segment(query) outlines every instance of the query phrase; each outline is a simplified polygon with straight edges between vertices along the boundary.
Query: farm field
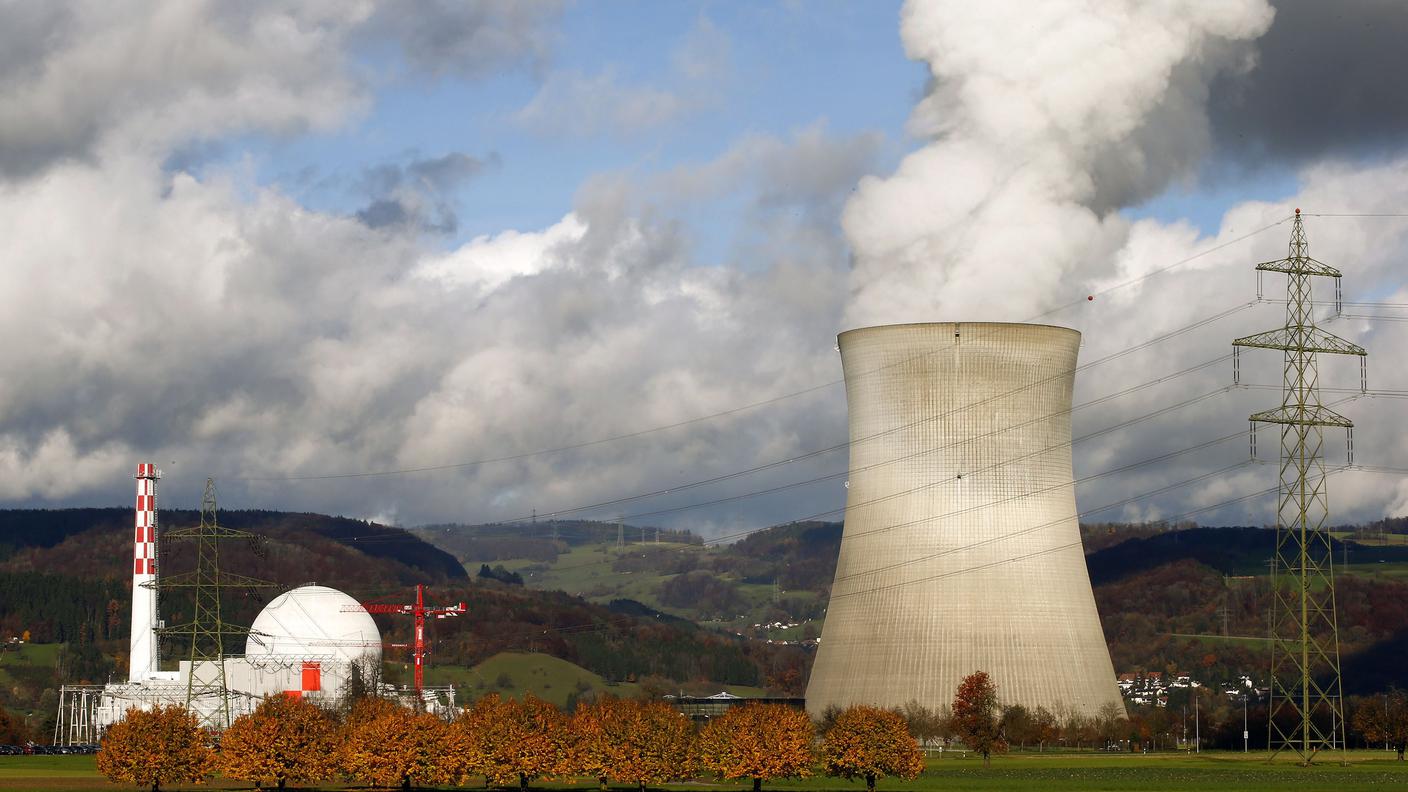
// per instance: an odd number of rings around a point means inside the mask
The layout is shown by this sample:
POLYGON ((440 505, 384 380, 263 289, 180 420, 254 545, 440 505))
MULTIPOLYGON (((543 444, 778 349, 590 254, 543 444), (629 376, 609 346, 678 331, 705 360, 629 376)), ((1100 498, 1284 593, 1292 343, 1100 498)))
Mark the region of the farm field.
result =
MULTIPOLYGON (((1269 792, 1331 792, 1405 787, 1408 783, 1408 765, 1381 751, 1353 752, 1349 766, 1340 766, 1333 758, 1309 768, 1297 767, 1289 758, 1269 765, 1264 754, 1209 752, 1199 755, 1018 754, 994 758, 991 769, 984 769, 977 758, 929 759, 925 773, 913 781, 880 780, 877 789, 901 792, 956 792, 960 790, 987 790, 993 792, 1037 792, 1041 790, 1107 792, 1173 792, 1179 790, 1269 792)), ((92 756, 0 757, 0 789, 78 792, 132 788, 109 784, 97 774, 92 756)), ((766 783, 764 789, 810 792, 864 790, 864 783, 824 777, 766 783)), ((748 790, 749 783, 721 783, 712 780, 666 785, 667 790, 748 790)), ((215 780, 207 785, 162 787, 169 790, 248 789, 252 785, 215 780)), ((595 790, 595 781, 536 783, 534 788, 595 790)), ((363 785, 330 785, 319 788, 325 790, 366 789, 363 785)), ((464 788, 482 788, 477 783, 464 788)))
POLYGON ((11 684, 15 681, 9 669, 21 667, 36 667, 48 669, 55 667, 62 644, 46 644, 26 643, 16 650, 0 652, 0 684, 11 684))
MULTIPOLYGON (((566 705, 569 695, 597 691, 625 698, 636 698, 640 692, 639 685, 629 682, 609 683, 600 676, 568 661, 541 653, 505 652, 496 655, 473 667, 451 665, 431 666, 425 670, 427 684, 452 684, 457 688, 460 704, 467 704, 480 696, 492 692, 519 699, 527 692, 561 707, 566 705)), ((738 696, 753 697, 766 695, 762 688, 738 685, 719 685, 721 689, 738 696)))
MULTIPOLYGON (((550 564, 524 559, 512 559, 493 562, 523 575, 525 585, 530 588, 544 590, 561 590, 601 604, 620 598, 631 599, 657 610, 687 618, 714 628, 729 631, 746 631, 769 610, 775 596, 790 600, 808 600, 815 597, 814 591, 778 592, 770 584, 744 582, 724 573, 718 578, 732 583, 739 598, 740 618, 719 621, 706 618, 693 608, 672 606, 660 601, 659 593, 661 585, 676 575, 648 567, 632 570, 613 570, 613 564, 621 558, 613 543, 571 545, 550 564)), ((679 553, 702 557, 719 549, 691 544, 664 542, 627 546, 627 556, 644 546, 652 552, 679 553)), ((789 629, 768 629, 762 637, 776 640, 799 640, 803 638, 803 624, 789 629)), ((809 621, 818 635, 823 621, 819 618, 809 621)), ((466 568, 471 574, 476 570, 471 562, 466 568)))

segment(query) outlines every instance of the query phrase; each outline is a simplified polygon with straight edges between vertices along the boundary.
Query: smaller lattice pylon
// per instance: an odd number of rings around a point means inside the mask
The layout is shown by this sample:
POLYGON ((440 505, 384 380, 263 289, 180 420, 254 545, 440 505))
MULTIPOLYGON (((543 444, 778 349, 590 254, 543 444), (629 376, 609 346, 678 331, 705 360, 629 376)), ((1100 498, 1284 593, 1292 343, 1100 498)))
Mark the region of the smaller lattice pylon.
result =
POLYGON ((163 534, 163 539, 192 541, 196 548, 196 565, 193 571, 161 578, 158 584, 161 589, 187 589, 191 591, 193 611, 191 621, 162 628, 157 632, 164 637, 181 639, 188 643, 189 670, 185 704, 207 727, 222 731, 231 724, 231 716, 225 662, 225 637, 247 637, 250 629, 224 621, 222 615, 222 596, 225 589, 273 587, 275 583, 246 576, 221 572, 219 560, 219 541, 233 539, 256 540, 257 534, 221 527, 218 522, 218 509, 213 479, 207 479, 203 496, 199 525, 170 530, 163 534))

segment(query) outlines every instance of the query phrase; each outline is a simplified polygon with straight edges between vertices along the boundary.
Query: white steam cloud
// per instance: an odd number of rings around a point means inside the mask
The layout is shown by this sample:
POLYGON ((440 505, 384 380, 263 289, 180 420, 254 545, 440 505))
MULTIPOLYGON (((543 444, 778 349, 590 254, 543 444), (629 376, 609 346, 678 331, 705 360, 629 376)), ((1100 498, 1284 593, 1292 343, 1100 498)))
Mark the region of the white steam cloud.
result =
POLYGON ((911 133, 934 141, 905 158, 894 176, 864 179, 844 215, 844 228, 856 256, 846 326, 914 321, 1019 320, 1051 306, 1054 295, 1068 295, 1080 280, 1101 274, 1126 234, 1126 224, 1114 210, 1161 190, 1176 176, 1189 173, 1208 149, 1208 124, 1204 104, 1209 80, 1224 69, 1248 67, 1251 49, 1243 45, 1266 31, 1274 14, 1263 0, 1228 2, 1115 2, 1093 7, 1077 0, 1034 4, 1019 1, 973 2, 909 2, 903 11, 902 36, 908 54, 929 64, 934 84, 911 118, 911 133))

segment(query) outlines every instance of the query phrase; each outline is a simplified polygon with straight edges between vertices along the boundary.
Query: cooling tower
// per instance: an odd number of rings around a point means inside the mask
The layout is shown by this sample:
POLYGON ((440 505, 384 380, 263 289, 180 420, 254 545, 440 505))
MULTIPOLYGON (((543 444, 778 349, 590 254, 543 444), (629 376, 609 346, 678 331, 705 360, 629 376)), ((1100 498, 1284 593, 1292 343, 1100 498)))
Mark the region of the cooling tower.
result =
POLYGON ((892 707, 914 700, 928 707, 948 707, 963 676, 982 669, 993 678, 1002 703, 1045 707, 1056 715, 1093 714, 1108 702, 1123 708, 1095 604, 1079 535, 1072 473, 1070 407, 1080 333, 1045 325, 994 323, 929 323, 860 328, 839 335, 849 412, 850 474, 843 537, 829 606, 806 696, 809 712, 858 703, 892 707))

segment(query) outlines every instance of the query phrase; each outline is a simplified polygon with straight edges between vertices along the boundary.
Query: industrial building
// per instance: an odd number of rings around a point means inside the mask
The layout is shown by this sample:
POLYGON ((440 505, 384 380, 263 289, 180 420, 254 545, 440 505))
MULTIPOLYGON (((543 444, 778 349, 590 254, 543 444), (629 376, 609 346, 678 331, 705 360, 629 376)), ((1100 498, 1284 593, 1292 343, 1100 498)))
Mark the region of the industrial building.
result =
MULTIPOLYGON (((231 720, 251 711, 268 695, 293 695, 330 705, 342 696, 355 664, 380 671, 383 638, 364 605, 342 591, 309 583, 281 593, 265 606, 250 626, 244 653, 202 662, 194 669, 196 680, 219 678, 207 664, 223 662, 226 687, 224 706, 231 720)), ((177 704, 189 706, 203 721, 219 723, 220 696, 191 695, 192 662, 182 659, 175 670, 159 669, 159 630, 164 626, 157 607, 160 576, 156 491, 160 473, 152 464, 140 464, 135 477, 137 482, 132 588, 132 626, 128 680, 101 685, 63 685, 54 739, 56 744, 95 743, 107 727, 122 719, 128 709, 177 704)), ((455 709, 453 686, 406 689, 383 685, 380 694, 405 698, 419 696, 428 710, 447 714, 455 709)))
POLYGON ((807 709, 818 716, 829 707, 864 703, 892 708, 913 701, 932 708, 947 708, 962 678, 978 670, 990 674, 1002 703, 1045 708, 1059 716, 1096 713, 1105 704, 1123 706, 1096 608, 1080 540, 1072 471, 1070 410, 1080 333, 1055 326, 999 323, 927 323, 860 328, 839 335, 849 413, 850 469, 844 530, 830 603, 806 695, 807 709))

